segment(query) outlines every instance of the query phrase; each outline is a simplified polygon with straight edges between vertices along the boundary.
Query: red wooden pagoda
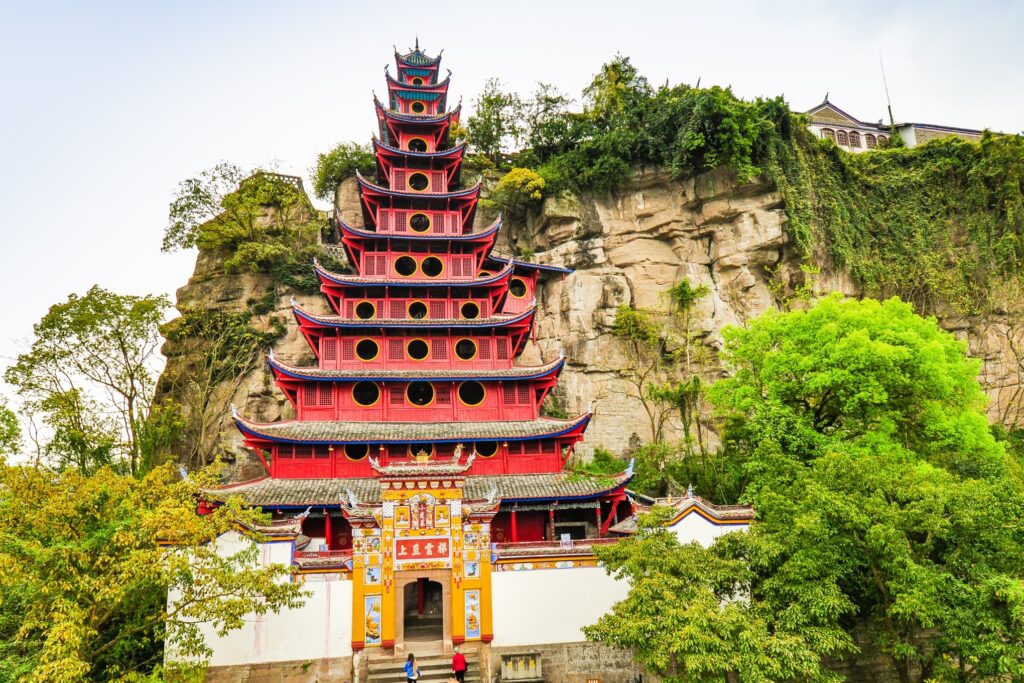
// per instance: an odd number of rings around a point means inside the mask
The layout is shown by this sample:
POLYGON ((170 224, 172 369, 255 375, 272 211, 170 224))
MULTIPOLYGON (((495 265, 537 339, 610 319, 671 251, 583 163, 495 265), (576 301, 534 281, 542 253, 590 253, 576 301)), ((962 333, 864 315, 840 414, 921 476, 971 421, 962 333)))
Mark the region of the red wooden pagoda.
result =
POLYGON ((544 417, 540 408, 565 363, 561 356, 530 367, 515 362, 532 335, 538 289, 546 278, 567 276, 571 271, 498 257, 492 252, 502 221, 475 232, 474 221, 481 184, 462 184, 463 145, 450 145, 450 131, 460 111, 447 109, 449 78, 440 79, 440 57, 430 57, 417 49, 396 56, 396 74, 387 76, 387 102, 375 101, 380 135, 373 142, 377 163, 377 179, 358 178, 363 226, 350 226, 339 220, 340 240, 356 275, 336 273, 314 265, 331 314, 317 314, 292 303, 294 316, 318 363, 312 367, 295 367, 269 354, 269 364, 277 385, 296 409, 293 420, 262 424, 234 415, 247 445, 259 455, 268 476, 227 489, 281 517, 312 507, 303 527, 305 537, 324 537, 327 554, 320 566, 330 566, 331 553, 353 553, 346 568, 359 575, 354 611, 353 647, 394 644, 394 597, 387 584, 414 570, 437 569, 452 572, 451 610, 466 620, 452 631, 454 640, 489 639, 490 583, 490 561, 489 542, 536 543, 600 536, 629 509, 624 490, 629 474, 599 480, 569 476, 562 470, 590 420, 590 413, 567 419, 544 417), (417 528, 444 534, 445 557, 423 557, 420 563, 403 564, 400 560, 417 528), (435 493, 418 502, 409 497, 416 490, 435 493), (375 609, 381 623, 377 631, 371 626, 375 609))

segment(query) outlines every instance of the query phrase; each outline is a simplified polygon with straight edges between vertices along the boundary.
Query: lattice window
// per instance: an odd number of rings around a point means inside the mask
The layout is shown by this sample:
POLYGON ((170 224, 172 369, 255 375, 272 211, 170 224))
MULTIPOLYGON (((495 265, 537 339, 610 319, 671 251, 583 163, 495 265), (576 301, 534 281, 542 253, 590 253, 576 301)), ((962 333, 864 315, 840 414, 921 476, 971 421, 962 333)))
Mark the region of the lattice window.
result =
POLYGON ((508 339, 498 339, 496 342, 496 357, 500 360, 508 360, 510 352, 508 339))
POLYGON ((333 385, 329 383, 318 383, 319 405, 322 406, 333 406, 333 385))
POLYGON ((351 361, 355 360, 355 341, 352 339, 344 339, 342 342, 342 360, 347 361, 351 361))
POLYGON ((835 143, 836 139, 835 131, 831 129, 822 129, 821 134, 822 138, 831 140, 835 143))
POLYGON ((388 342, 388 356, 389 360, 404 360, 404 344, 402 339, 390 339, 388 342))
POLYGON ((517 402, 520 404, 530 404, 530 393, 531 393, 529 384, 523 383, 517 385, 517 402))
POLYGON ((861 138, 860 134, 856 131, 851 131, 849 134, 849 144, 851 148, 861 148, 861 138))
POLYGON ((883 135, 879 135, 877 139, 879 146, 886 146, 889 140, 889 138, 888 137, 883 135))
POLYGON ((447 301, 431 301, 429 304, 430 317, 436 319, 442 319, 446 317, 447 309, 447 301))
POLYGON ((448 339, 431 339, 432 357, 440 359, 447 357, 448 351, 448 339))
POLYGON ((491 346, 492 340, 488 339, 479 340, 478 347, 478 358, 482 360, 491 360, 491 346))
POLYGON ((390 301, 390 313, 389 317, 397 319, 404 318, 406 314, 406 302, 402 301, 390 301))
POLYGON ((337 360, 337 338, 326 337, 321 340, 321 350, 323 361, 331 361, 333 362, 337 360))
POLYGON ((443 192, 445 183, 445 173, 442 171, 434 171, 431 175, 431 190, 435 192, 443 192))
POLYGON ((313 450, 312 446, 295 446, 295 458, 311 458, 313 450))
POLYGON ((392 386, 389 392, 390 397, 389 401, 391 406, 401 406, 405 404, 405 391, 403 386, 392 386))
POLYGON ((503 387, 503 400, 506 405, 510 405, 515 404, 516 394, 516 386, 513 384, 505 384, 503 387))
POLYGON ((836 139, 837 143, 841 146, 849 146, 848 136, 846 132, 841 130, 836 132, 836 139))
POLYGON ((435 403, 438 405, 451 405, 451 388, 447 385, 439 385, 435 385, 435 403))
POLYGON ((867 149, 876 149, 877 145, 876 137, 872 134, 865 134, 865 141, 867 149))
POLYGON ((406 189, 406 184, 407 174, 405 170, 395 169, 393 172, 393 177, 394 187, 401 189, 406 189))

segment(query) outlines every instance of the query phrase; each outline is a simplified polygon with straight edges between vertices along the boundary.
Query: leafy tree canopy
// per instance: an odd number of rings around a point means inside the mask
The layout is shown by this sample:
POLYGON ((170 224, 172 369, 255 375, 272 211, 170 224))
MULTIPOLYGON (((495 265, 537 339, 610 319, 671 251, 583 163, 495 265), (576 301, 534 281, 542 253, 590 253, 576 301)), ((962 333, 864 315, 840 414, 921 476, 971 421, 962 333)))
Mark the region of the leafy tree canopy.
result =
POLYGON ((30 681, 119 680, 148 673, 161 665, 165 639, 174 639, 176 659, 201 658, 209 655, 198 626, 206 622, 221 634, 240 627, 247 614, 261 614, 302 603, 301 585, 281 580, 290 570, 282 566, 259 567, 254 543, 236 554, 221 556, 210 542, 221 534, 259 521, 259 514, 231 500, 207 516, 194 513, 198 489, 215 483, 215 473, 206 470, 183 482, 169 466, 159 467, 140 480, 119 475, 106 468, 89 477, 72 470, 57 473, 41 468, 0 466, 0 679, 30 681), (169 591, 177 597, 169 606, 166 600, 169 591))
POLYGON ((314 195, 322 200, 332 200, 339 184, 348 177, 354 176, 357 171, 366 176, 370 176, 375 172, 376 164, 372 149, 369 145, 362 145, 351 142, 346 142, 339 144, 325 154, 318 155, 317 163, 312 171, 314 195))

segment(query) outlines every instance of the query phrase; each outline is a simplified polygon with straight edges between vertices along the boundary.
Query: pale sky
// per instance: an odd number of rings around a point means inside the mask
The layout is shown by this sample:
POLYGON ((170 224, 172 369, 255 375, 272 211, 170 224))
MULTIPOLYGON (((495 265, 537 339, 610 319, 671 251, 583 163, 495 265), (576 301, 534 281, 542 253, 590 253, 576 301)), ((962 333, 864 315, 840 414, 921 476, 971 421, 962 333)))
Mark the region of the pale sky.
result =
POLYGON ((472 101, 488 77, 499 76, 512 89, 528 93, 538 81, 549 82, 576 96, 604 61, 622 52, 653 82, 728 84, 743 98, 783 94, 794 109, 806 110, 830 93, 830 100, 861 120, 878 120, 886 110, 878 57, 883 54, 896 119, 1017 132, 1023 128, 1024 2, 698 2, 635 0, 611 2, 440 2, 436 1, 228 2, 24 2, 0 1, 0 282, 4 304, 0 335, 0 365, 5 368, 50 305, 97 284, 120 293, 172 293, 191 275, 195 253, 164 255, 159 250, 168 204, 178 182, 226 159, 246 168, 276 162, 280 171, 306 176, 317 155, 343 140, 369 141, 373 128, 372 90, 384 94, 383 66, 392 60, 392 43, 405 50, 417 36, 428 53, 444 48, 443 66, 453 71, 450 101, 472 101))

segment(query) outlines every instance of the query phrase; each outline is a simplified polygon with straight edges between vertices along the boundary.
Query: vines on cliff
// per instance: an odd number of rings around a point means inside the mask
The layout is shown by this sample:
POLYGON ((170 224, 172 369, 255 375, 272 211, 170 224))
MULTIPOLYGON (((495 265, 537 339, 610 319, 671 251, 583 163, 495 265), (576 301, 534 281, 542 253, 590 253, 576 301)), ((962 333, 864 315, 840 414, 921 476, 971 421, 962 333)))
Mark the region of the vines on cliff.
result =
MULTIPOLYGON (((571 111, 572 100, 543 84, 533 99, 518 100, 516 140, 520 147, 506 169, 530 168, 542 178, 545 196, 564 191, 612 192, 624 185, 636 164, 660 165, 679 177, 692 176, 720 166, 730 167, 741 183, 761 177, 776 186, 784 202, 791 242, 803 257, 829 267, 847 268, 867 294, 881 297, 897 295, 930 312, 944 301, 963 314, 986 310, 1004 279, 1020 280, 1024 263, 1024 138, 986 133, 980 144, 947 137, 913 149, 897 147, 850 155, 808 133, 803 116, 792 112, 781 97, 741 101, 728 88, 679 85, 654 88, 625 57, 618 56, 603 67, 583 93, 582 111, 571 111)), ((470 118, 469 142, 482 133, 474 130, 470 118)))

